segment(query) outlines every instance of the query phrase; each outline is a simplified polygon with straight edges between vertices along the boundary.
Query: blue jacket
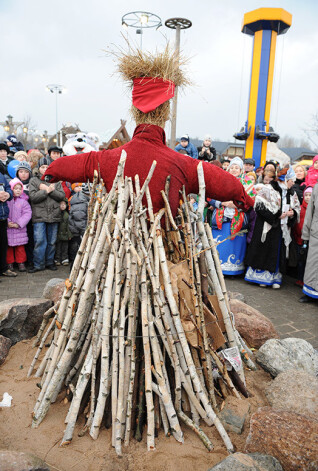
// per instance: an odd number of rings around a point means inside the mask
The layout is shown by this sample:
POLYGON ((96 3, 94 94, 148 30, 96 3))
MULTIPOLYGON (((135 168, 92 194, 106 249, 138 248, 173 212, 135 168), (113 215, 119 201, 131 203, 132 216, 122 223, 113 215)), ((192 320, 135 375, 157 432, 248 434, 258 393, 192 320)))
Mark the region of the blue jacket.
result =
MULTIPOLYGON (((3 186, 3 190, 9 193, 10 195, 10 199, 9 197, 8 201, 12 199, 13 198, 13 194, 10 186, 7 180, 3 174, 0 174, 0 187, 1 185, 3 186)), ((8 202, 1 202, 0 200, 0 220, 4 220, 8 218, 9 214, 9 209, 7 203, 8 202)))
POLYGON ((175 147, 175 151, 177 151, 177 152, 182 149, 186 150, 186 151, 190 157, 195 158, 193 159, 198 159, 198 152, 196 147, 190 142, 189 142, 187 146, 188 147, 184 147, 180 144, 179 144, 175 147))

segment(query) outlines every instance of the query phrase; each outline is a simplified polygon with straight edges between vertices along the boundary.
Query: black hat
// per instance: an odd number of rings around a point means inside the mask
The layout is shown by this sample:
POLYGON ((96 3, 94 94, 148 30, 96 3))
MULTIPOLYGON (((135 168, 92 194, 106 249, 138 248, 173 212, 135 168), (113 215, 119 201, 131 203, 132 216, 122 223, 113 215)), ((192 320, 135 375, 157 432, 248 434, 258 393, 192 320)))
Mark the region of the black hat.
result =
POLYGON ((51 146, 48 150, 48 154, 50 155, 52 151, 59 152, 61 155, 63 152, 62 148, 61 148, 57 146, 51 146))
POLYGON ((0 150, 6 150, 8 154, 10 151, 9 146, 6 146, 8 145, 2 142, 0 144, 0 150))
POLYGON ((39 168, 43 165, 49 165, 51 163, 49 159, 45 157, 43 157, 39 159, 38 162, 38 168, 39 168))
POLYGON ((255 160, 251 158, 245 158, 243 163, 245 164, 249 164, 255 166, 255 160))

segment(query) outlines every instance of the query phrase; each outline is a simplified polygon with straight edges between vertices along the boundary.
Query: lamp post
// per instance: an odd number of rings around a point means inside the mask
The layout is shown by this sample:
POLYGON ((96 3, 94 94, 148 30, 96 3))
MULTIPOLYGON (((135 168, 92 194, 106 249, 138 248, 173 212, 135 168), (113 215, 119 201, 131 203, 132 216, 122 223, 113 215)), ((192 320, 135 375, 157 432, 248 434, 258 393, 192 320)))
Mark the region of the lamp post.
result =
POLYGON ((46 86, 46 90, 52 92, 50 93, 55 93, 56 97, 56 142, 58 146, 58 95, 66 92, 66 88, 64 86, 56 84, 50 84, 46 86))
POLYGON ((125 14, 122 18, 122 26, 126 28, 131 27, 136 28, 136 34, 140 34, 140 48, 142 51, 142 41, 143 29, 150 28, 154 28, 158 29, 162 26, 161 19, 159 16, 149 12, 139 11, 136 11, 125 14))
MULTIPOLYGON (((165 21, 165 26, 171 29, 175 29, 176 31, 175 50, 177 63, 179 63, 180 47, 180 33, 181 29, 187 29, 191 27, 193 23, 189 20, 184 18, 171 18, 165 21)), ((177 107, 177 101, 178 91, 176 86, 175 88, 175 93, 172 105, 171 122, 170 149, 174 149, 176 141, 176 129, 177 107)))
MULTIPOLYGON (((5 132, 6 132, 9 134, 16 134, 17 130, 18 127, 24 124, 24 122, 15 122, 13 121, 13 117, 12 115, 8 115, 6 121, 2 122, 0 122, 0 125, 4 127, 5 132)), ((26 127, 24 128, 23 129, 23 132, 28 132, 26 127), (26 129, 26 131, 24 131, 24 130, 25 128, 26 129)))

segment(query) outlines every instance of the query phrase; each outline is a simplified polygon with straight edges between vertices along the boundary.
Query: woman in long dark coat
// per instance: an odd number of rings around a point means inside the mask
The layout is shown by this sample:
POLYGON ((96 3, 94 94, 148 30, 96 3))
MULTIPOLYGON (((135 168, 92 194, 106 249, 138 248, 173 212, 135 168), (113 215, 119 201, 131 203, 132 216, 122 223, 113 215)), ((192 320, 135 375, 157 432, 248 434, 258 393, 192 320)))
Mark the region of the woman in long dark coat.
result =
POLYGON ((245 259, 245 263, 248 267, 245 277, 246 281, 256 283, 262 286, 271 286, 276 289, 280 287, 282 280, 282 275, 286 269, 286 260, 288 257, 289 245, 291 241, 290 233, 290 229, 296 222, 299 216, 300 205, 296 193, 291 189, 295 175, 291 168, 290 170, 283 169, 279 175, 279 180, 273 181, 268 185, 264 185, 256 197, 255 202, 254 209, 257 215, 252 239, 249 245, 245 259))

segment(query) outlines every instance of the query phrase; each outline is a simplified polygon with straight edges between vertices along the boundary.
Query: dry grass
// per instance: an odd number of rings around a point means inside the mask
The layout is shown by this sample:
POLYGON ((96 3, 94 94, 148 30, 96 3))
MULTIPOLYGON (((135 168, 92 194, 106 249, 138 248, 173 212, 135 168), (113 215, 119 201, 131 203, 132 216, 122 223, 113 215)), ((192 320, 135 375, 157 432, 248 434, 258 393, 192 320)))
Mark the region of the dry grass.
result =
POLYGON ((132 86, 132 82, 134 78, 147 77, 161 78, 165 80, 169 80, 179 87, 190 85, 190 82, 187 77, 184 69, 188 61, 188 60, 182 57, 182 55, 177 56, 174 50, 172 50, 168 43, 162 52, 157 51, 153 53, 132 48, 128 42, 129 51, 118 49, 108 52, 115 57, 117 64, 116 72, 120 74, 122 78, 132 86))
MULTIPOLYGON (((132 47, 125 37, 128 47, 128 51, 118 47, 112 50, 106 52, 113 57, 116 63, 116 68, 115 73, 118 73, 131 89, 133 85, 134 78, 147 77, 160 78, 171 81, 177 86, 182 88, 191 84, 186 74, 185 67, 188 61, 180 53, 179 58, 168 44, 162 52, 157 51, 154 53, 140 50, 132 47)), ((143 123, 150 124, 154 124, 164 128, 165 122, 169 119, 170 111, 170 101, 166 101, 154 110, 148 113, 144 113, 132 105, 131 109, 131 113, 137 125, 143 123)))

